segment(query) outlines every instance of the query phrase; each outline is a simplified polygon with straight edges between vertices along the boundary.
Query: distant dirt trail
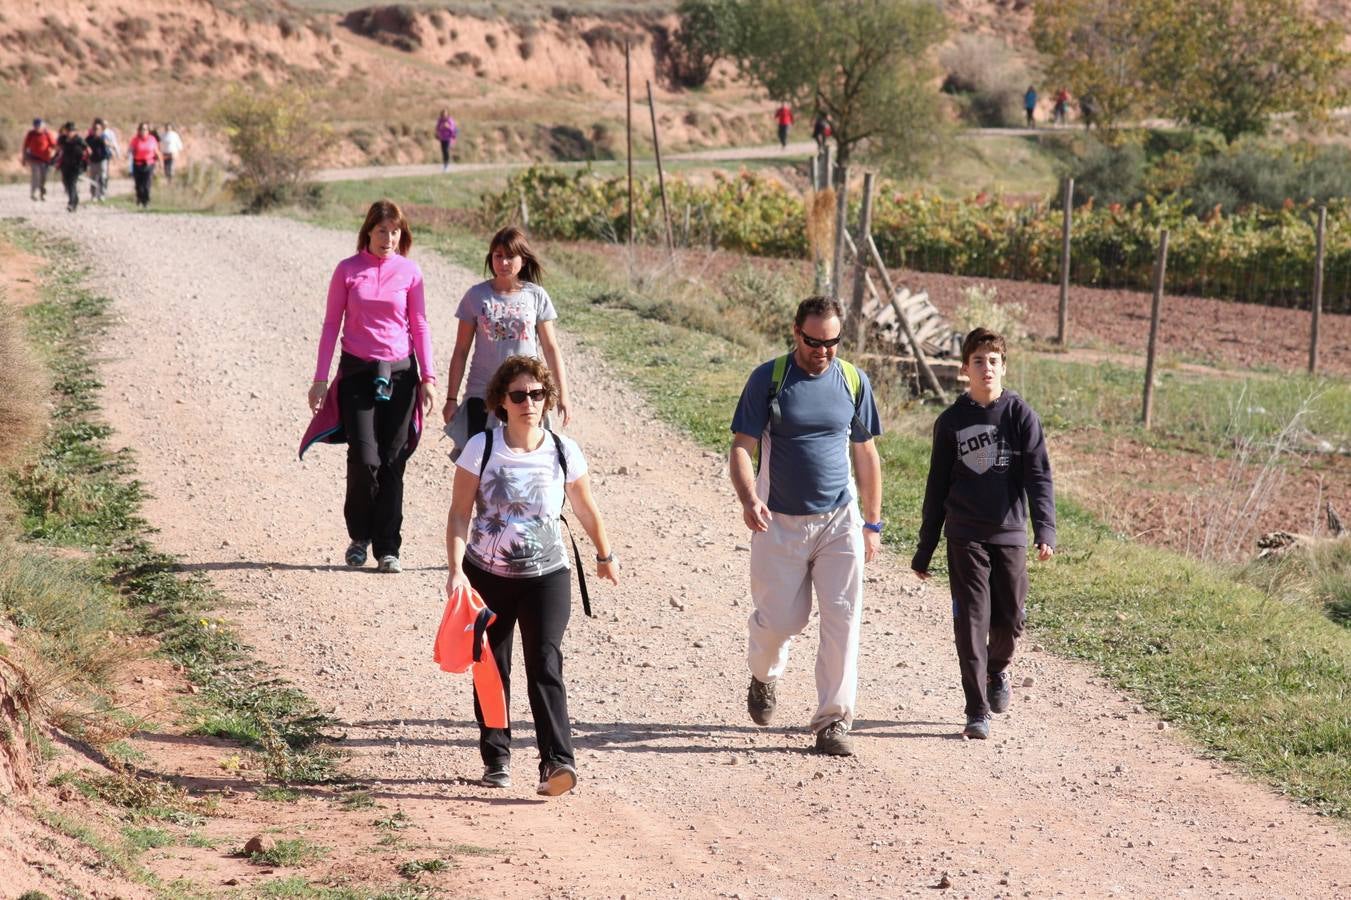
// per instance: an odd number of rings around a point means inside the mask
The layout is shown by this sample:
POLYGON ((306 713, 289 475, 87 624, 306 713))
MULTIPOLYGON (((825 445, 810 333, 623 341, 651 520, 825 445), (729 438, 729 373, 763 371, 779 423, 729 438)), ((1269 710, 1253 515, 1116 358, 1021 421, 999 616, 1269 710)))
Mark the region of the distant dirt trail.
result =
MULTIPOLYGON (((466 680, 439 673, 429 658, 445 580, 442 536, 452 468, 436 435, 426 440, 408 469, 404 575, 379 576, 342 567, 341 449, 317 446, 303 465, 295 460, 327 280, 336 261, 351 252, 355 235, 264 217, 171 216, 96 209, 69 216, 53 203, 36 212, 18 190, 2 190, 0 214, 31 216, 39 228, 83 243, 123 322, 105 347, 106 410, 120 440, 136 450, 161 546, 211 578, 238 607, 227 612, 265 658, 347 722, 353 766, 388 807, 397 804, 427 837, 494 848, 488 857, 463 859, 442 884, 459 896, 928 896, 945 871, 961 896, 1347 896, 1351 891, 1351 843, 1345 826, 1316 816, 1209 760, 1081 667, 1030 648, 1017 663, 1014 703, 987 743, 956 739, 962 705, 944 594, 913 587, 902 560, 889 557, 870 570, 862 650, 857 757, 842 761, 808 755, 815 622, 793 652, 774 728, 755 728, 745 714, 746 539, 720 460, 671 431, 591 353, 569 340, 578 439, 592 463, 598 497, 625 567, 622 587, 596 586, 594 622, 575 614, 565 650, 582 781, 575 796, 541 803, 526 782, 536 763, 523 689, 514 700, 517 787, 501 793, 472 785, 480 770, 466 680)), ((363 852, 351 814, 319 801, 303 807, 306 833, 336 849, 308 874, 396 880, 392 853, 363 852)), ((426 274, 438 360, 444 373, 456 300, 475 275, 414 248, 426 274)), ((222 850, 174 848, 155 867, 211 885, 240 867, 222 850)), ((196 752, 209 760, 212 742, 199 740, 196 752)))

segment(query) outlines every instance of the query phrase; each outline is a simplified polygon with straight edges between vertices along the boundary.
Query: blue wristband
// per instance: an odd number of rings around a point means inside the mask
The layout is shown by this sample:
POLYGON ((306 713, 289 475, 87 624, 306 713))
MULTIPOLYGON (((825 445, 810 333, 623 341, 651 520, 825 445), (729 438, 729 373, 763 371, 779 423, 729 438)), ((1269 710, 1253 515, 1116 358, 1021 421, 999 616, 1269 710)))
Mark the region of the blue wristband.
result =
POLYGON ((872 531, 880 535, 882 533, 884 524, 880 519, 877 523, 864 522, 862 527, 866 530, 872 531))

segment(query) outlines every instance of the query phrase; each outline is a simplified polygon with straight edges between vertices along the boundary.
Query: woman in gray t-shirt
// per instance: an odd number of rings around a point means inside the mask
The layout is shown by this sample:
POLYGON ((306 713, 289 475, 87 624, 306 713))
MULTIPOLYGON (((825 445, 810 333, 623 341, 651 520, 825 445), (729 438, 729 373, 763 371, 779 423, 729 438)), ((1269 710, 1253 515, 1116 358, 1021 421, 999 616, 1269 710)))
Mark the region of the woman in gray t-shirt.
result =
POLYGON ((455 312, 459 325, 450 366, 447 399, 442 412, 447 425, 460 413, 466 420, 466 427, 453 429, 459 451, 470 437, 483 431, 489 423, 485 400, 489 380, 507 358, 520 355, 544 359, 553 377, 559 395, 554 403, 561 426, 567 427, 570 417, 566 374, 552 321, 558 317, 548 293, 538 284, 543 270, 521 229, 510 225, 494 234, 485 261, 485 270, 493 277, 468 289, 455 312), (459 393, 468 359, 468 377, 463 400, 459 393))

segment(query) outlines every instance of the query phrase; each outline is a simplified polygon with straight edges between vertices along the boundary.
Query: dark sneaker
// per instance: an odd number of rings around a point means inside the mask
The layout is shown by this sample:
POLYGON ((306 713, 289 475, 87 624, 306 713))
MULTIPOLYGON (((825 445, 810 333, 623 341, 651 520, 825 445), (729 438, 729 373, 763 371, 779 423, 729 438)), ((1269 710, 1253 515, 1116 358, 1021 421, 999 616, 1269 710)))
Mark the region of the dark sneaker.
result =
POLYGON ((352 541, 349 545, 345 553, 345 558, 346 564, 350 567, 359 567, 364 566, 367 560, 367 542, 359 541, 352 541))
POLYGON ((399 557, 395 555, 386 555, 380 557, 378 561, 378 571, 381 573, 399 573, 402 571, 401 564, 399 557))
POLYGON ((978 739, 983 740, 989 738, 990 728, 990 722, 988 716, 982 716, 980 717, 968 717, 963 731, 961 736, 971 739, 978 739))
POLYGON ((752 720, 757 724, 763 726, 769 725, 772 719, 776 704, 774 683, 764 683, 752 676, 748 689, 747 700, 747 709, 752 720))
POLYGON ((565 763, 548 763, 543 769, 537 790, 537 794, 545 796, 559 796, 570 791, 576 786, 578 779, 577 773, 574 767, 565 763))
POLYGON ((1004 671, 990 678, 987 682, 987 691, 988 703, 992 713, 1003 713, 1007 711, 1011 701, 1011 677, 1008 672, 1004 671))
POLYGON ((507 788, 511 786, 511 779, 508 765, 504 763, 485 766, 483 775, 479 782, 484 786, 498 788, 507 788))
POLYGON ((852 756, 854 752, 847 726, 841 721, 836 721, 820 731, 816 735, 815 749, 819 753, 834 756, 852 756))

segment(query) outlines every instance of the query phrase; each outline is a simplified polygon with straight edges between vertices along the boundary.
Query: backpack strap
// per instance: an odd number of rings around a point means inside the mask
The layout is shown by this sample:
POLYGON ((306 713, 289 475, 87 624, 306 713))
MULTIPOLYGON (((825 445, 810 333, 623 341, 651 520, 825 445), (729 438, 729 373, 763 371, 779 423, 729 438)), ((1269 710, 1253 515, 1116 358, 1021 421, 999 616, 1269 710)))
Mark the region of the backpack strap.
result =
MULTIPOLYGON (((582 598, 584 612, 586 616, 594 618, 590 602, 589 594, 586 584, 586 578, 580 551, 572 527, 563 515, 560 507, 559 519, 561 523, 567 527, 574 552, 580 594, 582 598)), ((555 445, 558 461, 564 477, 564 504, 566 504, 566 486, 568 470, 564 447, 561 437, 555 432, 548 430, 555 445)))
POLYGON ((854 401, 854 412, 851 427, 866 431, 867 429, 861 418, 862 386, 861 374, 855 365, 845 360, 837 358, 847 387, 854 401))
POLYGON ((787 369, 790 355, 786 354, 775 359, 773 363, 768 399, 770 426, 781 424, 782 418, 781 408, 778 401, 778 395, 786 378, 787 369))
MULTIPOLYGON (((590 602, 580 550, 571 526, 563 515, 560 506, 559 521, 567 527, 574 552, 580 594, 582 598, 584 611, 587 616, 594 618, 590 602)), ((555 446, 558 462, 564 478, 564 504, 566 504, 566 484, 568 469, 562 438, 556 433, 546 429, 555 446)), ((489 428, 484 431, 484 448, 478 474, 481 479, 493 447, 493 429, 489 428)))
POLYGON ((494 429, 490 428, 485 428, 483 432, 484 438, 484 447, 478 474, 481 480, 488 461, 491 455, 494 441, 493 434, 494 429))

